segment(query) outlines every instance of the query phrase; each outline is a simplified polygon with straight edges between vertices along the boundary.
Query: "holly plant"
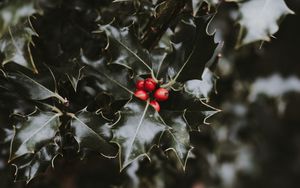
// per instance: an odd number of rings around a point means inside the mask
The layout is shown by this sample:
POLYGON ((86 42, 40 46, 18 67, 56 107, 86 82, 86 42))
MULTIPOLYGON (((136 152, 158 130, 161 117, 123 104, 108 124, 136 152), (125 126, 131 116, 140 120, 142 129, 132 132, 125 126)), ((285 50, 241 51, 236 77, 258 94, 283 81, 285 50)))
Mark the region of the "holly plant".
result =
POLYGON ((194 147, 191 143, 190 133, 202 131, 200 126, 209 122, 208 118, 220 111, 209 99, 215 92, 216 80, 215 69, 221 57, 224 46, 223 32, 218 23, 219 7, 226 3, 236 4, 241 17, 236 18, 241 27, 237 40, 237 47, 257 41, 267 41, 278 29, 277 21, 285 15, 292 13, 282 0, 274 2, 269 0, 237 1, 179 0, 119 0, 91 1, 12 0, 0 2, 0 124, 3 137, 1 143, 7 155, 8 163, 16 167, 15 179, 29 181, 50 167, 55 168, 58 159, 74 157, 85 158, 90 151, 109 159, 118 161, 120 172, 136 161, 146 159, 151 161, 152 149, 160 150, 172 160, 176 160, 180 167, 184 170, 194 147), (264 15, 257 18, 253 11, 258 11, 264 15))

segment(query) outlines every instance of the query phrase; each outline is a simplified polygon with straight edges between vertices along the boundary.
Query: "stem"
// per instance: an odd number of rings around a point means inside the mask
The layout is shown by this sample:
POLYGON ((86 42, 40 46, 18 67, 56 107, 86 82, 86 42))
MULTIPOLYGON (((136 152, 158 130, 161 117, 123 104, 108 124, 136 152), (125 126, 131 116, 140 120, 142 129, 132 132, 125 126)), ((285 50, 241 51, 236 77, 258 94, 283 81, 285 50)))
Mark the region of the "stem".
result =
POLYGON ((66 115, 72 118, 76 117, 75 116, 75 114, 73 113, 67 112, 66 115))
POLYGON ((156 45, 162 36, 168 28, 172 21, 176 20, 176 19, 181 12, 185 5, 187 1, 188 0, 166 0, 164 4, 163 2, 161 5, 162 6, 156 16, 156 17, 151 20, 146 29, 146 31, 141 41, 144 47, 150 50, 156 45))
POLYGON ((61 102, 64 104, 65 103, 69 101, 58 94, 56 92, 54 96, 55 97, 61 102))
POLYGON ((0 71, 6 79, 7 75, 5 72, 3 72, 5 71, 0 68, 0 71))
POLYGON ((52 105, 40 102, 36 102, 39 104, 46 107, 59 114, 59 116, 63 115, 63 113, 60 109, 55 106, 52 106, 52 105))

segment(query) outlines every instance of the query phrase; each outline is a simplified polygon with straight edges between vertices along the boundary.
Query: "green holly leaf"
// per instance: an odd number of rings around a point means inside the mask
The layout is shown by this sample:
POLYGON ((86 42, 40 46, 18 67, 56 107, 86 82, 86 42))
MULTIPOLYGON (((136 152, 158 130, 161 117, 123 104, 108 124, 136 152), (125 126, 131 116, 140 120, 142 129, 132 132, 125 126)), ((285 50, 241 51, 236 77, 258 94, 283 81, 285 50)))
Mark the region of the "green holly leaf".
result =
POLYGON ((27 184, 33 179, 42 173, 44 173, 50 165, 53 169, 54 167, 54 162, 55 158, 59 155, 61 155, 59 152, 59 147, 58 145, 53 143, 49 143, 48 145, 44 146, 33 154, 22 157, 17 161, 15 161, 11 164, 16 167, 15 177, 15 181, 19 181, 24 180, 27 184))
POLYGON ((85 108, 77 113, 71 116, 72 118, 70 124, 73 134, 79 146, 79 150, 84 149, 90 149, 98 152, 102 155, 108 157, 115 157, 117 153, 114 147, 111 146, 108 142, 111 137, 111 131, 109 125, 112 123, 100 115, 92 112, 88 112, 85 108))
POLYGON ((33 58, 31 52, 30 46, 32 43, 32 38, 33 36, 37 36, 37 33, 33 30, 28 21, 26 24, 20 24, 16 26, 12 27, 10 27, 6 33, 0 38, 0 53, 4 53, 4 58, 2 62, 2 66, 8 63, 9 63, 13 62, 31 70, 35 73, 39 72, 38 71, 34 63, 33 58))
POLYGON ((133 32, 131 27, 117 28, 108 23, 108 25, 100 26, 100 31, 105 31, 107 38, 107 47, 113 58, 110 63, 122 65, 134 71, 137 75, 146 74, 150 74, 152 71, 151 65, 150 58, 148 51, 142 47, 138 39, 133 32))
POLYGON ((11 161, 17 158, 26 154, 33 154, 46 144, 50 142, 54 139, 55 135, 59 130, 61 123, 59 118, 61 115, 60 113, 48 112, 44 112, 37 109, 33 114, 28 115, 27 119, 23 121, 16 125, 15 129, 15 133, 13 139, 11 143, 11 147, 9 161, 11 161))
POLYGON ((197 16, 196 15, 201 6, 204 1, 205 0, 192 0, 193 15, 193 16, 197 16))
POLYGON ((196 34, 196 26, 193 19, 188 17, 181 20, 180 24, 175 28, 176 32, 174 33, 169 33, 170 37, 175 41, 171 43, 171 48, 166 51, 161 51, 161 53, 151 53, 153 64, 157 64, 159 66, 153 66, 154 70, 154 74, 155 74, 158 80, 163 80, 164 83, 171 82, 171 83, 167 85, 174 85, 177 81, 181 79, 185 70, 186 66, 190 63, 191 58, 196 47, 194 42, 198 40, 198 36, 196 34), (188 38, 181 35, 185 32, 189 33, 190 36, 188 38))
POLYGON ((214 89, 216 84, 217 78, 214 74, 210 69, 214 68, 218 62, 220 57, 221 51, 223 47, 223 43, 219 43, 215 50, 213 55, 210 60, 206 63, 206 66, 203 71, 201 78, 201 80, 195 79, 189 80, 184 83, 184 90, 193 97, 201 100, 204 99, 208 100, 209 99, 209 95, 213 89, 214 89))
POLYGON ((8 28, 11 27, 15 26, 19 23, 20 23, 26 19, 30 16, 36 13, 42 13, 42 12, 41 8, 40 10, 37 4, 37 0, 11 0, 9 1, 5 1, 0 8, 0 38, 1 38, 3 34, 7 32, 8 28))
POLYGON ((294 12, 288 8, 284 0, 275 0, 277 1, 269 0, 253 0, 249 1, 241 2, 238 3, 241 16, 239 23, 241 27, 240 32, 240 36, 238 42, 237 47, 250 43, 257 41, 270 41, 273 34, 277 32, 279 28, 278 23, 280 19, 289 14, 293 14, 294 12))
POLYGON ((171 41, 171 39, 174 35, 174 33, 171 29, 167 29, 166 31, 159 41, 157 47, 156 45, 154 49, 151 50, 150 58, 151 57, 152 68, 156 78, 162 78, 165 74, 166 73, 165 70, 166 70, 168 65, 165 61, 165 58, 169 55, 167 54, 172 53, 173 49, 173 45, 171 41))
POLYGON ((158 144, 154 142, 155 138, 159 136, 166 128, 166 127, 160 119, 158 114, 149 104, 138 99, 133 98, 127 103, 119 113, 120 119, 112 126, 113 136, 112 142, 117 144, 119 147, 119 154, 120 166, 121 170, 122 170, 131 163, 141 157, 147 157, 150 161, 148 154, 152 147, 158 144))
MULTIPOLYGON (((24 96, 33 100, 42 100, 54 97, 58 99, 62 102, 64 103, 67 101, 63 97, 59 95, 56 91, 52 91, 45 86, 34 79, 22 73, 18 73, 16 74, 10 74, 9 77, 11 81, 17 84, 19 84, 21 89, 25 88, 27 92, 23 94, 24 96)), ((55 80, 53 76, 54 82, 54 86, 56 81, 55 80)), ((44 78, 45 80, 45 76, 44 74, 44 78)), ((51 78, 48 79, 52 79, 52 76, 51 78)))
POLYGON ((164 66, 168 69, 161 69, 160 71, 160 75, 165 76, 165 80, 168 77, 174 80, 176 80, 179 75, 184 67, 185 58, 186 50, 185 52, 183 43, 173 44, 173 45, 173 51, 166 56, 163 62, 164 66))
POLYGON ((208 10, 212 9, 210 8, 216 6, 219 2, 220 4, 220 0, 192 0, 193 16, 197 16, 196 15, 200 8, 203 4, 204 2, 208 4, 208 10))
POLYGON ((200 127, 204 124, 210 124, 208 121, 209 118, 216 114, 222 111, 206 103, 206 100, 197 100, 192 103, 194 104, 189 105, 189 107, 184 110, 184 118, 188 124, 190 131, 201 131, 200 127))
POLYGON ((211 15, 209 19, 210 19, 208 23, 207 22, 206 31, 207 35, 215 37, 214 38, 214 42, 217 43, 221 43, 221 42, 225 41, 229 31, 229 27, 228 20, 236 19, 237 15, 238 14, 233 14, 235 13, 235 9, 231 7, 226 7, 226 5, 222 6, 224 4, 220 5, 219 5, 211 15))
MULTIPOLYGON (((187 123, 189 131, 199 131, 199 126, 203 124, 209 124, 207 120, 212 116, 219 112, 220 112, 220 110, 215 108, 208 104, 206 99, 200 99, 192 97, 191 96, 191 95, 185 92, 179 91, 173 91, 172 94, 168 100, 165 104, 162 104, 162 109, 160 113, 161 117, 165 121, 164 113, 167 112, 178 115, 178 119, 179 118, 183 115, 187 123)), ((171 127, 173 127, 171 123, 167 125, 171 127)))
POLYGON ((216 78, 213 73, 209 68, 205 68, 202 74, 202 80, 195 79, 185 82, 184 86, 185 92, 189 93, 192 96, 196 98, 202 99, 203 98, 208 99, 210 93, 213 89, 216 81, 216 78))
POLYGON ((75 92, 77 91, 77 87, 79 82, 83 77, 83 72, 84 66, 79 66, 79 65, 75 63, 71 69, 70 70, 69 68, 67 73, 65 73, 75 92))
POLYGON ((99 89, 112 95, 118 100, 126 99, 130 99, 133 93, 134 88, 134 84, 133 77, 129 70, 126 68, 122 67, 118 65, 107 65, 105 57, 94 61, 90 60, 85 56, 82 53, 81 57, 81 61, 86 65, 89 65, 83 70, 85 76, 91 76, 97 80, 97 85, 99 89))
POLYGON ((185 170, 186 165, 189 153, 192 149, 192 147, 190 144, 189 126, 187 124, 185 120, 182 112, 181 112, 164 111, 160 114, 165 124, 171 128, 167 129, 164 133, 162 139, 164 147, 166 147, 165 151, 173 151, 176 155, 179 160, 182 167, 185 170))

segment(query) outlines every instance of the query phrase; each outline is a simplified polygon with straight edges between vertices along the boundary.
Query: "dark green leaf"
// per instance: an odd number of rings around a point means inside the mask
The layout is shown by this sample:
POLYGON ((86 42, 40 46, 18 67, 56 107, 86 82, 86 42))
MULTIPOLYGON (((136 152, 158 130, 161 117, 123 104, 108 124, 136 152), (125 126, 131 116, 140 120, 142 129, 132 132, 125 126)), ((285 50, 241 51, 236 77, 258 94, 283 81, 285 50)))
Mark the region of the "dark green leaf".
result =
POLYGON ((21 85, 20 86, 26 89, 28 93, 24 94, 26 98, 27 96, 25 95, 28 94, 28 99, 29 98, 35 100, 42 100, 47 99, 52 97, 56 97, 58 99, 62 102, 65 102, 65 99, 62 97, 56 92, 54 92, 49 89, 34 79, 24 74, 20 73, 16 74, 13 74, 9 75, 9 77, 12 81, 17 83, 21 85))
POLYGON ((84 69, 85 73, 85 75, 95 77, 98 82, 97 86, 103 91, 104 91, 110 94, 116 98, 114 99, 128 99, 132 96, 134 88, 134 81, 132 80, 132 76, 127 68, 121 67, 117 65, 107 65, 106 62, 105 58, 102 58, 98 60, 94 61, 89 60, 89 59, 82 54, 81 59, 81 60, 84 64, 89 65, 92 69, 88 68, 84 69))
POLYGON ((32 155, 21 157, 19 161, 13 163, 13 164, 16 168, 15 176, 15 181, 24 180, 28 183, 34 178, 41 174, 45 172, 49 166, 53 166, 51 167, 54 168, 54 159, 59 155, 59 147, 57 144, 51 143, 43 147, 32 155))
POLYGON ((61 123, 59 117, 62 114, 50 112, 44 112, 37 109, 34 113, 30 114, 25 121, 21 122, 16 126, 14 135, 13 140, 11 143, 10 160, 11 161, 21 156, 26 154, 30 154, 34 153, 40 149, 41 147, 50 142, 54 139, 55 135, 58 131, 61 123))
POLYGON ((203 99, 203 98, 208 100, 209 99, 209 95, 213 89, 214 89, 216 84, 217 78, 214 74, 210 69, 213 69, 216 65, 218 63, 223 45, 223 43, 219 43, 215 50, 213 55, 209 61, 207 62, 201 77, 203 79, 201 80, 196 79, 185 81, 184 88, 185 92, 189 93, 192 96, 201 100, 203 99))
POLYGON ((165 151, 171 151, 175 152, 176 155, 180 162, 181 166, 185 169, 187 160, 188 159, 188 155, 192 148, 190 145, 190 141, 189 128, 183 116, 183 112, 177 112, 165 111, 160 114, 163 120, 170 129, 166 130, 162 138, 162 141, 164 141, 164 147, 166 147, 165 151))
POLYGON ((173 46, 170 38, 174 36, 174 32, 170 29, 168 29, 164 34, 158 43, 158 45, 152 50, 150 55, 151 57, 152 68, 154 73, 157 78, 162 78, 166 74, 165 70, 167 69, 168 65, 165 61, 165 59, 169 53, 171 53, 173 50, 173 46))
MULTIPOLYGON (((219 112, 220 112, 220 110, 213 107, 206 103, 207 99, 199 99, 191 97, 188 93, 180 91, 177 92, 173 91, 169 98, 167 102, 163 103, 162 102, 161 108, 162 106, 161 112, 161 116, 165 121, 164 115, 163 115, 165 111, 171 113, 172 111, 173 115, 177 114, 179 116, 178 119, 183 113, 185 119, 188 124, 190 132, 194 130, 197 131, 199 130, 199 126, 203 124, 208 124, 207 119, 213 115, 219 112)), ((169 126, 172 127, 172 125, 170 122, 169 126)))
POLYGON ((140 101, 134 98, 128 102, 120 112, 120 118, 113 127, 113 138, 112 142, 118 144, 119 148, 119 152, 120 166, 121 170, 127 166, 132 162, 137 159, 144 156, 149 158, 147 154, 156 143, 154 142, 155 138, 161 134, 166 128, 166 127, 160 119, 157 112, 151 107, 148 103, 140 101))
POLYGON ((31 70, 35 73, 37 73, 38 72, 34 63, 33 60, 30 48, 30 44, 32 43, 32 36, 37 36, 36 32, 32 29, 28 22, 25 24, 17 25, 17 26, 9 28, 8 32, 5 33, 0 40, 0 52, 4 54, 4 59, 2 63, 2 65, 13 62, 18 64, 31 70))
POLYGON ((186 53, 184 48, 183 43, 174 44, 176 43, 173 44, 173 51, 170 53, 163 59, 162 66, 158 75, 163 78, 166 79, 170 78, 173 79, 174 79, 180 70, 184 65, 185 61, 185 57, 186 53))
POLYGON ((210 11, 211 7, 214 7, 219 4, 221 0, 192 0, 193 16, 196 16, 197 14, 197 13, 205 1, 205 4, 206 2, 208 7, 207 8, 208 10, 206 11, 210 11))
POLYGON ((233 8, 219 6, 218 9, 215 10, 209 18, 210 18, 209 22, 207 24, 206 28, 206 32, 209 36, 213 36, 214 37, 214 41, 215 43, 219 43, 225 40, 226 38, 226 34, 227 36, 229 31, 230 33, 228 26, 230 24, 223 23, 228 20, 237 19, 234 17, 238 17, 233 14, 233 8), (225 9, 223 12, 222 9, 225 9))
POLYGON ((73 66, 71 70, 69 70, 69 71, 66 75, 70 82, 75 92, 77 91, 78 82, 82 79, 83 75, 83 71, 84 67, 80 67, 79 65, 75 64, 74 67, 73 66))
POLYGON ((137 37, 133 33, 132 29, 129 27, 117 28, 109 24, 110 25, 100 26, 100 30, 105 32, 108 37, 108 47, 109 51, 113 56, 112 63, 121 65, 131 69, 138 75, 151 73, 152 70, 151 65, 149 53, 141 46, 137 37))
POLYGON ((0 7, 0 39, 3 34, 7 32, 8 28, 14 26, 23 21, 35 13, 41 13, 41 12, 40 8, 39 10, 37 4, 37 0, 9 0, 0 7))
POLYGON ((208 69, 210 68, 205 68, 202 75, 202 80, 198 80, 196 79, 185 82, 184 86, 185 92, 189 93, 192 96, 196 98, 202 99, 204 96, 204 98, 208 98, 210 93, 213 89, 216 81, 214 74, 208 69))
POLYGON ((204 101, 206 100, 197 100, 184 111, 184 117, 188 124, 191 131, 201 131, 200 128, 201 125, 205 124, 209 124, 210 123, 206 120, 221 111, 220 110, 211 106, 204 101))
MULTIPOLYGON (((176 32, 170 34, 173 40, 171 44, 171 49, 167 51, 164 51, 168 54, 161 54, 162 59, 158 60, 151 58, 155 60, 153 63, 159 64, 158 69, 153 65, 156 74, 157 74, 158 79, 163 79, 165 83, 168 82, 175 82, 182 75, 183 71, 188 63, 190 63, 190 59, 194 51, 195 47, 195 42, 197 41, 197 37, 195 27, 196 27, 195 23, 193 19, 189 17, 183 18, 176 28, 175 27, 176 32), (188 37, 185 35, 188 33, 188 37)), ((161 56, 157 56, 158 59, 161 56)))
POLYGON ((193 16, 197 16, 196 15, 201 6, 204 1, 205 0, 192 0, 193 15, 193 16))
POLYGON ((98 152, 104 156, 111 157, 115 157, 117 152, 107 141, 111 138, 111 131, 109 125, 111 122, 101 116, 91 112, 89 112, 84 109, 72 116, 70 124, 75 138, 79 145, 79 150, 84 149, 90 149, 98 152))

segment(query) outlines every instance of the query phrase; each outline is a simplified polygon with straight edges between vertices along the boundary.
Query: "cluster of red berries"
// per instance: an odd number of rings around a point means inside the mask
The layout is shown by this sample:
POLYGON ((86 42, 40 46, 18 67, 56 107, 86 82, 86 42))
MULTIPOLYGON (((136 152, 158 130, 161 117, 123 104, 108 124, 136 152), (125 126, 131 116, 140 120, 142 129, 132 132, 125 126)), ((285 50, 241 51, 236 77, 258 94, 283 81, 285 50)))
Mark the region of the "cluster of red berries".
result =
POLYGON ((137 89, 134 94, 136 97, 140 99, 145 101, 149 99, 149 94, 152 95, 153 93, 154 100, 152 100, 151 99, 150 104, 156 111, 160 111, 160 106, 158 102, 156 101, 163 101, 167 100, 169 96, 169 92, 168 90, 164 88, 160 88, 156 89, 157 87, 157 83, 154 79, 150 78, 148 78, 144 80, 138 80, 136 83, 136 89, 137 89))

